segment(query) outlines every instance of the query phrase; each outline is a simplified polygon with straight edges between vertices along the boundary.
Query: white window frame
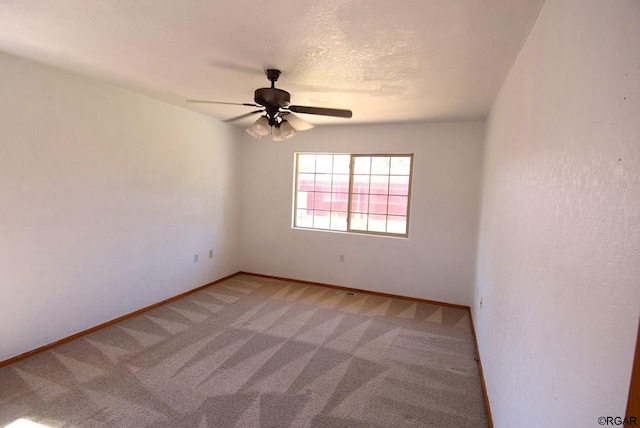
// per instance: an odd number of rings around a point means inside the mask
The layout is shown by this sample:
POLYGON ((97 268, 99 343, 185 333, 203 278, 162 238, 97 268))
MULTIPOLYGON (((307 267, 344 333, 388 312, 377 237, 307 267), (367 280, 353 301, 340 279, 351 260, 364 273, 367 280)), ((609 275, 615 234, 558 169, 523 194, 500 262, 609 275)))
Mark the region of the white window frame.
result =
MULTIPOLYGON (((411 199, 413 179, 414 153, 352 153, 306 152, 296 152, 294 155, 294 179, 293 194, 292 227, 296 229, 370 235, 405 238, 409 238, 411 199), (352 215, 358 213, 352 212, 352 206, 354 191, 354 167, 355 159, 359 157, 402 157, 411 159, 409 169, 407 195, 399 195, 389 194, 389 187, 385 196, 396 196, 407 197, 407 208, 406 215, 399 215, 406 218, 406 226, 405 233, 400 233, 385 231, 385 232, 356 229, 352 228, 352 215), (348 199, 347 203, 346 220, 347 221, 346 230, 338 230, 329 228, 309 226, 301 226, 297 224, 297 210, 304 208, 299 208, 298 199, 299 184, 298 181, 300 175, 298 161, 300 155, 335 155, 350 156, 349 169, 348 199)), ((368 215, 382 215, 370 212, 370 206, 368 206, 367 211, 362 213, 368 215)), ((331 216, 331 212, 345 212, 328 209, 328 215, 331 216)), ((368 172, 369 177, 381 175, 368 172)), ((333 176, 338 174, 333 171, 330 173, 333 183, 333 176)), ((385 230, 388 226, 389 222, 385 219, 385 230)), ((389 171, 388 177, 396 176, 389 171)), ((388 210, 389 203, 387 200, 387 214, 383 215, 389 215, 388 210)), ((367 193, 368 198, 373 194, 367 193)), ((313 212, 317 211, 314 205, 313 212)), ((401 174, 401 176, 407 176, 407 174, 401 174)), ((319 174, 314 171, 314 175, 319 174)))

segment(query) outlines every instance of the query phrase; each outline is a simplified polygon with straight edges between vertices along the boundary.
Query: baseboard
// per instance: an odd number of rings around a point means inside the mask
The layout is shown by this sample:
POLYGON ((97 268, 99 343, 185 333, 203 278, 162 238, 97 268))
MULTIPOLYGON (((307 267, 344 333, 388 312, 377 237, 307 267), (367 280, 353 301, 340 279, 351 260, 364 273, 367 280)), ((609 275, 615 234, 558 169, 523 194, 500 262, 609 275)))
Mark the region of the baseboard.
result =
POLYGON ((475 331, 472 314, 469 309, 469 317, 471 325, 472 332, 474 340, 475 348, 476 355, 480 378, 482 391, 489 424, 489 428, 493 428, 494 426, 492 418, 491 408, 487 389, 484 374, 480 355, 477 338, 475 331))
POLYGON ((342 286, 324 283, 295 279, 291 278, 268 275, 261 274, 243 271, 238 272, 238 274, 242 274, 265 278, 310 285, 315 285, 339 290, 350 291, 390 298, 394 298, 411 301, 448 307, 470 311, 468 306, 449 303, 411 297, 387 293, 373 291, 342 286))
POLYGON ((212 282, 172 297, 135 311, 90 328, 59 340, 42 346, 10 358, 0 362, 0 368, 49 350, 94 332, 143 313, 163 305, 179 299, 231 278, 239 274, 239 272, 232 274, 212 282))

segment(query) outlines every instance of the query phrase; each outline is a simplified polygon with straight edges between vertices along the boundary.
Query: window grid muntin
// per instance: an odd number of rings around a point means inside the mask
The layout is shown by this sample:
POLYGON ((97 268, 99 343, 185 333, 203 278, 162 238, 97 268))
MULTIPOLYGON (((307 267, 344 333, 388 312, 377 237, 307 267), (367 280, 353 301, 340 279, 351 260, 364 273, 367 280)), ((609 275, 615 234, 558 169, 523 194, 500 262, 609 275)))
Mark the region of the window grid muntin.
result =
MULTIPOLYGON (((409 219, 410 210, 413 166, 413 154, 337 154, 315 153, 296 153, 295 189, 294 198, 294 227, 305 228, 319 230, 336 230, 356 233, 403 237, 408 237, 409 219), (311 208, 312 223, 311 227, 299 225, 297 213, 303 210, 309 210, 309 206, 301 209, 298 199, 300 190, 299 181, 300 174, 308 174, 298 170, 298 160, 300 155, 305 156, 314 156, 314 175, 321 174, 331 175, 331 184, 328 192, 322 192, 330 195, 329 209, 323 209, 316 206, 317 198, 313 196, 313 208, 311 208), (349 156, 349 189, 346 207, 347 211, 333 209, 333 199, 336 194, 345 194, 334 190, 334 175, 344 175, 343 171, 335 173, 336 156, 349 156), (355 193, 353 188, 355 172, 354 164, 357 158, 368 158, 368 166, 369 174, 358 174, 368 177, 369 188, 367 193, 355 193), (386 193, 371 193, 371 176, 379 176, 386 177, 386 193), (384 214, 378 213, 371 213, 371 195, 384 196, 386 200, 384 214), (366 195, 367 203, 367 212, 358 212, 353 210, 353 195, 366 195), (381 158, 384 157, 389 158, 385 174, 372 174, 374 158, 381 158), (317 172, 317 161, 319 156, 331 156, 331 172, 317 172), (392 192, 392 177, 406 177, 406 191, 402 193, 392 192), (389 211, 390 199, 406 198, 406 202, 403 206, 404 214, 389 211), (328 221, 329 227, 317 227, 315 220, 315 211, 326 212, 329 217, 328 221), (354 214, 366 217, 366 225, 364 230, 354 229, 351 223, 354 214), (337 218, 341 215, 346 215, 346 229, 333 229, 334 212, 337 218), (401 170, 409 170, 405 173, 394 173, 394 163, 403 158, 408 159, 408 167, 402 167, 401 170), (390 223, 393 218, 404 219, 404 232, 392 231, 394 224, 390 223), (372 228, 369 223, 372 218, 376 221, 384 221, 384 231, 368 230, 372 228), (379 220, 382 216, 385 220, 379 220)), ((313 193, 317 192, 315 179, 313 193)), ((396 165, 395 169, 400 168, 396 165)))
MULTIPOLYGON (((365 164, 361 161, 357 161, 358 158, 362 159, 369 158, 369 186, 368 193, 356 193, 353 187, 351 189, 351 194, 366 195, 368 200, 366 232, 408 236, 408 215, 410 200, 409 201, 413 162, 413 155, 379 154, 352 154, 352 165, 356 165, 356 161, 360 165, 365 164), (405 208, 406 215, 389 212, 389 202, 392 196, 406 196, 407 200, 405 208), (406 194, 395 192, 391 194, 391 177, 408 177, 406 194), (393 232, 389 232, 390 218, 405 218, 404 233, 393 232), (394 171, 394 159, 400 159, 405 158, 409 159, 409 164, 408 173, 396 173, 399 171, 394 171), (380 159, 387 158, 389 163, 380 171, 379 166, 374 165, 374 159, 380 159), (377 208, 372 208, 372 203, 379 205, 383 198, 387 201, 384 204, 384 210, 377 208), (376 224, 371 222, 378 222, 384 221, 384 231, 377 230, 376 224), (384 184, 384 186, 374 186, 376 181, 375 177, 386 177, 386 180, 377 180, 379 184, 384 184), (384 220, 380 220, 383 216, 384 220)), ((353 204, 350 204, 350 215, 354 213, 353 208, 353 204)), ((353 176, 357 176, 354 172, 353 176)))

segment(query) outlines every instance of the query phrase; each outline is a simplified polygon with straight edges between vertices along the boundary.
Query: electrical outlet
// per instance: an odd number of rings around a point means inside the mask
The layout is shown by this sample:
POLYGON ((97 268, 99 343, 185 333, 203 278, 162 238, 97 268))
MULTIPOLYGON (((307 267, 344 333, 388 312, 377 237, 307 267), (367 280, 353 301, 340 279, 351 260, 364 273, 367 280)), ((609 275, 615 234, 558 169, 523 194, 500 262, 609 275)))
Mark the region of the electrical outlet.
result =
POLYGON ((196 262, 198 262, 199 255, 198 254, 194 254, 193 260, 194 264, 196 262))
POLYGON ((342 263, 346 260, 345 259, 344 255, 339 255, 338 261, 342 263))
POLYGON ((209 258, 213 258, 213 251, 211 248, 209 251, 209 258))

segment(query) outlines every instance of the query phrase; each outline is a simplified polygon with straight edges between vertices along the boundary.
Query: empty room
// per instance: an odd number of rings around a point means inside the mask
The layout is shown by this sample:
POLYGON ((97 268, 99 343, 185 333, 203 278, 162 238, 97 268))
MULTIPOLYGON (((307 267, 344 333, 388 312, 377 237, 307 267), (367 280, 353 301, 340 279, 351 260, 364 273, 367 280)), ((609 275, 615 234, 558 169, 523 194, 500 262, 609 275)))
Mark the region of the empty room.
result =
POLYGON ((0 428, 125 427, 587 427, 640 425, 638 330, 640 314, 640 1, 598 0, 214 1, 5 0, 0 7, 0 428))

